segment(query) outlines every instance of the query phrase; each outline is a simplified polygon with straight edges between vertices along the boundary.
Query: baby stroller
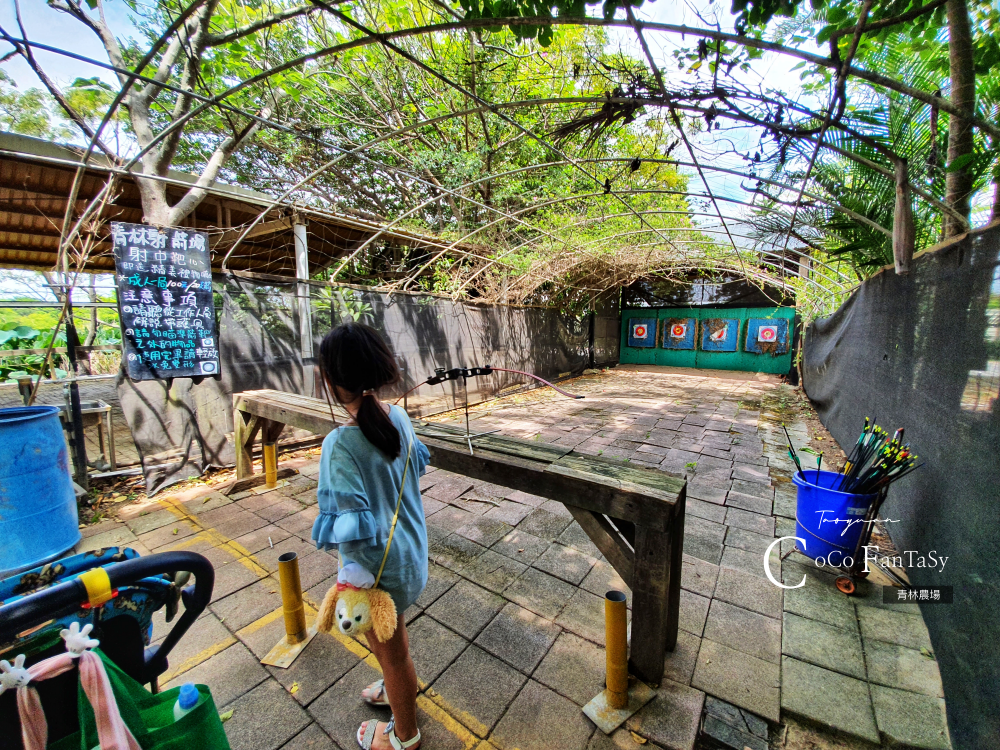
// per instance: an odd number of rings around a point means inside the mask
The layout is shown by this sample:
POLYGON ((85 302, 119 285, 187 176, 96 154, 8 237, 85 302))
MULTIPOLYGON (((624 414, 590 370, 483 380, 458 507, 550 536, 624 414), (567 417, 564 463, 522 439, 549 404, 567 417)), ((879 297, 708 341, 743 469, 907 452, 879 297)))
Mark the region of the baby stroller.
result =
MULTIPOLYGON (((155 706, 169 702, 169 691, 158 701, 158 678, 167 670, 169 653, 210 602, 214 583, 214 570, 207 558, 193 552, 169 552, 142 557, 128 548, 109 548, 76 555, 0 580, 0 659, 12 662, 23 653, 25 668, 67 651, 60 632, 76 623, 76 630, 88 624, 94 626, 90 636, 100 641, 100 653, 125 722, 144 748, 167 746, 149 739, 150 735, 140 723, 140 714, 155 715, 155 706), (152 614, 164 608, 167 622, 173 621, 183 603, 183 612, 162 641, 153 643, 152 614), (194 585, 183 586, 193 574, 194 585), (151 694, 140 686, 150 685, 151 694)), ((48 747, 59 747, 62 739, 79 748, 81 739, 93 736, 94 713, 85 709, 77 669, 31 684, 39 696, 48 726, 48 747)), ((14 689, 0 694, 0 748, 21 748, 20 718, 14 689)), ((218 724, 218 716, 213 707, 207 713, 218 724)), ((212 701, 204 688, 207 704, 212 701)), ((219 722, 218 732, 225 741, 219 722)))

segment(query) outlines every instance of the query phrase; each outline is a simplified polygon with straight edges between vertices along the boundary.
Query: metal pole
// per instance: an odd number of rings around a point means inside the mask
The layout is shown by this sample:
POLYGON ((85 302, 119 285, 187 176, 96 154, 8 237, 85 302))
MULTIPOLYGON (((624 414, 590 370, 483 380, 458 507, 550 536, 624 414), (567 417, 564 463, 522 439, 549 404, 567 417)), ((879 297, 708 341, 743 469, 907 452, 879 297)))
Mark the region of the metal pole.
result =
POLYGON ((610 590, 605 595, 606 642, 606 684, 608 705, 615 709, 623 709, 628 706, 629 698, 628 693, 627 614, 626 596, 622 591, 610 590))
POLYGON ((311 361, 314 355, 313 346, 310 292, 308 282, 310 277, 309 270, 307 230, 307 223, 301 215, 296 214, 293 219, 293 231, 296 266, 296 277, 299 282, 296 289, 300 330, 300 353, 303 364, 303 393, 310 396, 315 396, 315 380, 311 361))
POLYGON ((297 556, 297 552, 287 552, 278 557, 278 568, 287 643, 293 645, 304 641, 307 636, 307 627, 303 601, 297 556))

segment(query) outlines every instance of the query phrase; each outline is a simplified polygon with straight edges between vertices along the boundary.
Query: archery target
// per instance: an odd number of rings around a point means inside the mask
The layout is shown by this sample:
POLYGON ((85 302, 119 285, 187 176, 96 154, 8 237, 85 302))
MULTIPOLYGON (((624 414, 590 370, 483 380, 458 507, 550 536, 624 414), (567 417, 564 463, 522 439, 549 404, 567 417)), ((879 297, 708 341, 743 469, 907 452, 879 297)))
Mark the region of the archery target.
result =
POLYGON ((777 341, 778 337, 778 327, 775 325, 768 325, 764 326, 759 326, 757 334, 757 341, 763 343, 771 343, 777 341))
POLYGON ((687 336, 688 328, 688 324, 686 323, 675 323, 670 328, 669 334, 671 338, 678 339, 683 339, 687 336))
POLYGON ((633 327, 633 338, 638 339, 645 339, 648 334, 648 327, 644 324, 635 324, 633 327))
POLYGON ((714 342, 722 342, 726 340, 728 334, 728 330, 729 326, 727 324, 722 326, 716 331, 709 336, 710 340, 714 342))

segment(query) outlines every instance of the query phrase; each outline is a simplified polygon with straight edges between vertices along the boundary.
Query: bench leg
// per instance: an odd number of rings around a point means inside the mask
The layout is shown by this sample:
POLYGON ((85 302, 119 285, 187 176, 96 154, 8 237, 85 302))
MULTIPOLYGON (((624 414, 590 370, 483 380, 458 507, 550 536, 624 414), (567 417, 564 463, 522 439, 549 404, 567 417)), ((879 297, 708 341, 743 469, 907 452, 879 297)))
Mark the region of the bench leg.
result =
POLYGON ((260 427, 260 419, 237 409, 234 413, 234 436, 236 459, 236 473, 237 479, 242 479, 253 475, 253 467, 252 456, 253 444, 260 427))
POLYGON ((681 587, 683 558, 683 541, 685 518, 686 488, 681 493, 674 510, 669 532, 670 538, 670 579, 668 595, 668 610, 665 646, 668 651, 673 651, 676 645, 678 632, 679 612, 679 603, 681 587))
POLYGON ((636 543, 632 590, 633 596, 630 661, 630 669, 643 681, 657 685, 662 678, 669 629, 672 549, 670 532, 655 532, 639 526, 636 530, 636 543))

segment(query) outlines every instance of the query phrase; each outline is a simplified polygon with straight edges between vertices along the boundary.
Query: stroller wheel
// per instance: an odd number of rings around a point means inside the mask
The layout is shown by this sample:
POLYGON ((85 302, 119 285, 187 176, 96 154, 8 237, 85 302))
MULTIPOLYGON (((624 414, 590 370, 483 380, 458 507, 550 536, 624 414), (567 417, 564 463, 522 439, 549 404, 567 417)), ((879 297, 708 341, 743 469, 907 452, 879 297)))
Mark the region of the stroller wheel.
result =
POLYGON ((847 595, 853 595, 856 589, 855 582, 849 577, 845 576, 841 576, 836 579, 835 584, 839 591, 847 595))

